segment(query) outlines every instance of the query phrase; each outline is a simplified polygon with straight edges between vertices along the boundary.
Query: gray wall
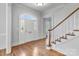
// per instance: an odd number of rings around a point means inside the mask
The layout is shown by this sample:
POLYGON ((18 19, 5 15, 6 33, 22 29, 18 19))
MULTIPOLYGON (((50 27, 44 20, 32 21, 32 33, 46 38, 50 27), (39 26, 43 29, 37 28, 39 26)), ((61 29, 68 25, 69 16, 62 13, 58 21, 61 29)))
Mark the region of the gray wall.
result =
POLYGON ((4 49, 6 46, 6 4, 4 3, 0 3, 0 49, 4 49))
MULTIPOLYGON (((40 39, 42 35, 41 36, 42 30, 43 32, 41 25, 40 27, 41 23, 40 12, 37 12, 37 11, 25 6, 21 4, 13 4, 12 7, 12 45, 17 45, 19 42, 19 16, 22 14, 28 14, 32 15, 36 17, 38 21, 38 30, 39 32, 38 35, 40 39)), ((22 40, 23 40, 23 39, 22 38, 22 40)), ((24 39, 24 41, 25 41, 25 40, 24 39)), ((27 39, 27 41, 28 41, 28 40, 27 39)))

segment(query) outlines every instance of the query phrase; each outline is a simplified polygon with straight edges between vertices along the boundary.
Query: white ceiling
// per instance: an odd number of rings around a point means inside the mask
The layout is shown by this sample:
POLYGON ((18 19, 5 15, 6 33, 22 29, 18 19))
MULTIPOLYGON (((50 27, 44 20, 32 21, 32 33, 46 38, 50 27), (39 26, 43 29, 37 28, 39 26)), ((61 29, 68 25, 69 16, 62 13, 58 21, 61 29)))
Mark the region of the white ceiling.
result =
POLYGON ((36 10, 39 11, 44 11, 48 9, 53 8, 57 6, 61 5, 61 3, 48 3, 47 5, 40 7, 42 6, 39 7, 34 5, 34 3, 23 3, 21 4, 31 8, 36 10))

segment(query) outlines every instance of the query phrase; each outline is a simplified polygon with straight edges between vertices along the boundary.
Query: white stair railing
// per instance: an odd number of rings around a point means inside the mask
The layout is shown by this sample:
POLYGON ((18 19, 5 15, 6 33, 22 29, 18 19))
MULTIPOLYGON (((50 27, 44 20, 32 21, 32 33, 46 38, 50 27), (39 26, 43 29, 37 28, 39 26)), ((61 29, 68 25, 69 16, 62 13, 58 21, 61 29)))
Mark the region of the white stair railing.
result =
MULTIPOLYGON (((75 19, 76 17, 74 16, 79 9, 78 7, 76 10, 73 11, 72 13, 70 13, 67 17, 63 19, 61 22, 59 22, 58 24, 51 29, 48 30, 48 35, 47 36, 46 42, 47 44, 46 45, 51 48, 52 47, 52 42, 53 44, 56 44, 56 41, 61 40, 61 39, 66 39, 66 37, 68 37, 68 39, 70 39, 70 37, 76 36, 74 35, 73 30, 74 30, 74 27, 77 28, 79 27, 79 20, 77 20, 75 19), (68 35, 70 35, 68 36, 68 35), (52 36, 54 36, 52 37, 52 36), (57 40, 57 39, 59 39, 57 40), (52 33, 53 33, 53 34, 52 33), (52 35, 51 35, 52 34, 52 35)), ((59 41, 60 43, 61 41, 59 41)), ((54 19, 53 19, 54 20, 54 19)))

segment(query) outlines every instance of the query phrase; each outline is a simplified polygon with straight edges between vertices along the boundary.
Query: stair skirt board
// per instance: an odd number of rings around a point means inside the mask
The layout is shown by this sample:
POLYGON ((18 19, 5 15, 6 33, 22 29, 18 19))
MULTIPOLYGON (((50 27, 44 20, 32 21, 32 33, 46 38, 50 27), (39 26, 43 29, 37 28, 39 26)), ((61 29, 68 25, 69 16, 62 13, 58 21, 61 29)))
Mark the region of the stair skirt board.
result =
POLYGON ((79 38, 78 40, 79 36, 76 37, 71 40, 69 40, 59 44, 53 44, 51 48, 52 49, 53 49, 59 52, 69 56, 79 56, 79 46, 78 48, 79 38), (75 42, 77 43, 74 43, 75 42))

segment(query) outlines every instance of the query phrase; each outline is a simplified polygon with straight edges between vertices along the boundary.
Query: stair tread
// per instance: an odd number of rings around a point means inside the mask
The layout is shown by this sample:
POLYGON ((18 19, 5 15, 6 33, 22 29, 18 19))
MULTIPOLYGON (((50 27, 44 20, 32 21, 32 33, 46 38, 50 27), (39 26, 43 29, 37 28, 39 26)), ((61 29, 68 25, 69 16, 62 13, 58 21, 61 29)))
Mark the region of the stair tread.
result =
POLYGON ((63 37, 59 37, 62 39, 67 39, 67 37, 61 36, 63 37))
POLYGON ((67 34, 65 35, 72 35, 69 33, 67 34))
POLYGON ((65 35, 74 36, 76 35, 74 33, 70 34, 71 33, 65 35))
POLYGON ((56 44, 56 41, 51 42, 54 44, 56 44))
POLYGON ((59 39, 54 41, 61 42, 61 40, 59 39))
POLYGON ((75 31, 79 31, 79 29, 75 29, 77 30, 72 30, 75 31))
POLYGON ((68 38, 61 37, 61 39, 66 39, 68 38))

